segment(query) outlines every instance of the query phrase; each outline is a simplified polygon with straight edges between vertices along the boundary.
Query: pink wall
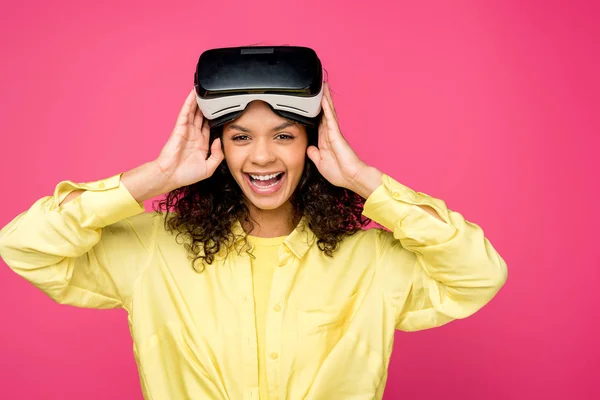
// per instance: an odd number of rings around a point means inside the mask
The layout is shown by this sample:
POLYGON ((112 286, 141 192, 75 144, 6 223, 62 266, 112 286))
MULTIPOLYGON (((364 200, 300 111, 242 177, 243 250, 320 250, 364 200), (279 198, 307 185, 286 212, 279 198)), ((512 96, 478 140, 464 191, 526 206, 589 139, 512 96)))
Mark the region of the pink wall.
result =
MULTIPOLYGON (((600 399, 595 379, 600 375, 598 269, 598 168, 600 96, 599 8, 593 1, 370 1, 351 6, 347 0, 140 2, 23 1, 0 4, 0 141, 1 226, 39 198, 52 193, 55 183, 65 179, 87 181, 103 178, 134 167, 155 157, 168 137, 181 103, 190 89, 197 57, 205 48, 259 43, 307 45, 317 49, 328 71, 343 132, 362 158, 405 184, 445 200, 448 205, 482 227, 509 265, 509 280, 499 296, 475 316, 437 329, 412 334, 398 333, 385 399, 600 399)), ((0 399, 142 399, 124 311, 83 310, 55 304, 0 263, 0 399)))

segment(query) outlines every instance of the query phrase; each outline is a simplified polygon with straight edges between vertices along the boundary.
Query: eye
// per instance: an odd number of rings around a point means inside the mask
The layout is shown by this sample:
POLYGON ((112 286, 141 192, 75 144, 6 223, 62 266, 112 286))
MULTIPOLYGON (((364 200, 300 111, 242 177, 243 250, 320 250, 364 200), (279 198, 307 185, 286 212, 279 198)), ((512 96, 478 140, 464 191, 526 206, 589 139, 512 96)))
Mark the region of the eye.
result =
POLYGON ((277 138, 284 140, 289 140, 294 139, 294 136, 291 135, 286 133, 281 133, 277 135, 277 138))
POLYGON ((244 141, 249 139, 250 138, 246 135, 237 135, 232 138, 233 141, 244 141))

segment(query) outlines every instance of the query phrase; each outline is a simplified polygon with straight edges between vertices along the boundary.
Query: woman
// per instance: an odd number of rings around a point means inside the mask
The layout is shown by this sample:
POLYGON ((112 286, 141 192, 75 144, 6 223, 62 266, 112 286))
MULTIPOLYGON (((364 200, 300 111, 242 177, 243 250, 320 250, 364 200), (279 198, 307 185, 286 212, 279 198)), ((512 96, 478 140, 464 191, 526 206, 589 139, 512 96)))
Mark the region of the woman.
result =
POLYGON ((367 399, 382 398, 395 329, 412 331, 436 327, 471 315, 488 303, 503 285, 508 274, 505 263, 485 237, 481 228, 448 209, 443 201, 410 189, 360 160, 341 135, 330 91, 326 83, 318 132, 275 114, 265 102, 252 102, 240 117, 211 133, 196 105, 193 90, 185 101, 172 134, 156 160, 104 180, 82 184, 66 181, 59 183, 53 195, 42 198, 0 231, 0 256, 15 271, 60 303, 97 308, 123 307, 127 310, 144 397, 155 399, 367 399), (143 201, 168 193, 161 205, 168 212, 144 213, 143 201), (388 229, 360 229, 370 219, 388 229))

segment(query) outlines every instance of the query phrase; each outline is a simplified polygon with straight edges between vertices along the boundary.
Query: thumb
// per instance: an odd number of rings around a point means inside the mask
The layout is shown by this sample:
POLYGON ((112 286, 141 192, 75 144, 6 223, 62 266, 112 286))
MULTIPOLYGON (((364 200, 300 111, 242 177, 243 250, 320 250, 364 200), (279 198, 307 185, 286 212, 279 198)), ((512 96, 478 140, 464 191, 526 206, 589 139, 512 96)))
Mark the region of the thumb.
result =
POLYGON ((320 159, 320 153, 317 147, 313 145, 312 145, 307 148, 307 155, 313 162, 317 167, 319 167, 320 159))
POLYGON ((224 155, 221 148, 221 142, 220 138, 216 138, 213 142, 211 146, 211 154, 207 161, 207 165, 210 171, 214 172, 219 165, 224 159, 224 155))

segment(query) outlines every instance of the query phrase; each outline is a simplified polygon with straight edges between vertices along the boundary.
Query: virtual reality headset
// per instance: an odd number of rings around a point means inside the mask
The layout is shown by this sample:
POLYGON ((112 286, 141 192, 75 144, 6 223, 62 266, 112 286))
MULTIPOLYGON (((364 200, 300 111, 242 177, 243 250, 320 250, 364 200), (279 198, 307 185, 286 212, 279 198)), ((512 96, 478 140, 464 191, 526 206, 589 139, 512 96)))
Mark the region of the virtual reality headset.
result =
POLYGON ((321 107, 321 100, 323 93, 323 72, 321 63, 315 51, 307 47, 289 46, 260 46, 258 47, 237 47, 210 49, 202 53, 197 64, 194 79, 196 98, 199 107, 211 128, 216 127, 233 120, 243 113, 249 103, 258 100, 266 102, 274 112, 283 117, 311 126, 317 125, 321 107))

